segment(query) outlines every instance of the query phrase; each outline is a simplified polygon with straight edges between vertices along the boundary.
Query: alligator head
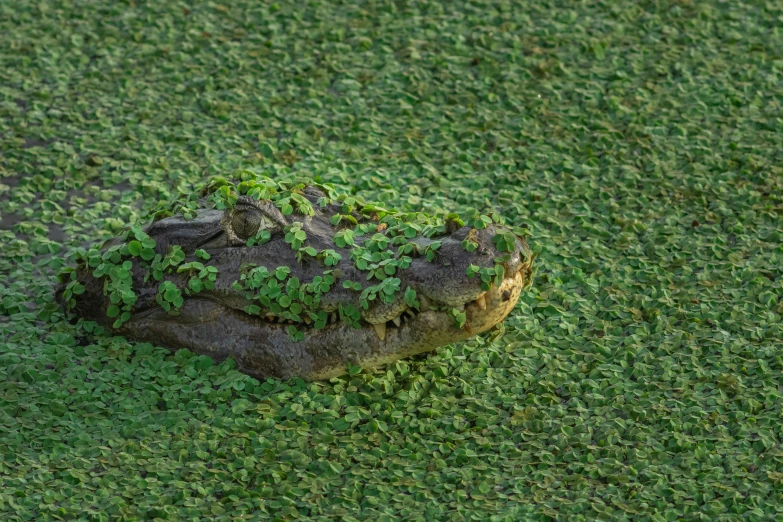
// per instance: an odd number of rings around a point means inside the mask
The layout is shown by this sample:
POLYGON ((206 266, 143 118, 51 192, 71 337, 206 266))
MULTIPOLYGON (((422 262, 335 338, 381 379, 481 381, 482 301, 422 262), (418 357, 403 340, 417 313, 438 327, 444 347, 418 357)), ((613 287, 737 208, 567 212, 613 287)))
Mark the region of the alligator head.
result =
POLYGON ((277 182, 245 171, 238 185, 223 179, 214 180, 168 211, 159 212, 145 228, 132 227, 100 248, 79 251, 77 268, 67 268, 61 273, 57 299, 79 316, 110 328, 118 335, 175 349, 186 348, 219 361, 232 356, 240 370, 256 377, 323 379, 345 373, 348 364, 371 368, 464 339, 494 327, 508 315, 531 278, 533 257, 523 236, 485 216, 474 216, 466 224, 453 214, 442 220, 422 213, 403 213, 364 203, 348 195, 338 195, 331 185, 277 182))

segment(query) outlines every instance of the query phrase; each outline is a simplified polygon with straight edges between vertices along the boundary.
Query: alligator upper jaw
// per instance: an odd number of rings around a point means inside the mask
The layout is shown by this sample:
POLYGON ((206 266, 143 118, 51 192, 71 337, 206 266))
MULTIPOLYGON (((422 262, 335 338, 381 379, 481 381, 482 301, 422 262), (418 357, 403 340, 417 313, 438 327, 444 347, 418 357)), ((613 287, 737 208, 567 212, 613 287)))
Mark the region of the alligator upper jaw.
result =
POLYGON ((219 361, 232 356, 240 370, 258 378, 274 377, 284 379, 295 376, 310 380, 328 379, 346 373, 347 363, 366 368, 375 368, 415 354, 430 351, 440 346, 465 339, 491 328, 502 321, 513 310, 530 273, 520 270, 492 287, 479 298, 464 304, 466 321, 462 329, 456 326, 452 317, 442 310, 428 310, 401 316, 398 323, 393 319, 381 326, 361 322, 359 330, 338 320, 320 330, 300 323, 295 326, 305 334, 303 339, 294 342, 289 336, 288 324, 253 316, 210 300, 199 298, 187 300, 180 316, 170 316, 159 308, 136 316, 123 326, 124 333, 131 338, 154 339, 174 348, 188 348, 219 361))

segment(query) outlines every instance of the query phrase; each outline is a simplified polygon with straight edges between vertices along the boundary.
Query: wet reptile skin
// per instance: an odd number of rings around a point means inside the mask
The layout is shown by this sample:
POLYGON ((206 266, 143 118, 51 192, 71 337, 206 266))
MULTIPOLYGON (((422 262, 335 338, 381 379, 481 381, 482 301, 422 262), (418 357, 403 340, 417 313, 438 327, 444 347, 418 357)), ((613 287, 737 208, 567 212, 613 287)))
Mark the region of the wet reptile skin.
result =
POLYGON ((346 373, 346 363, 372 368, 478 334, 504 321, 531 280, 533 257, 524 238, 494 222, 480 229, 465 225, 456 217, 441 221, 421 214, 404 214, 338 197, 329 185, 281 184, 252 176, 240 185, 222 181, 207 185, 175 213, 168 212, 137 232, 135 246, 132 232, 81 255, 77 267, 63 272, 57 298, 80 318, 92 320, 129 339, 149 342, 175 350, 185 348, 219 361, 233 357, 239 370, 256 377, 323 379, 346 373), (180 270, 194 261, 215 269, 207 288, 189 287, 189 282, 200 269, 180 270), (474 271, 502 266, 503 273, 482 284, 480 275, 468 276, 470 266, 474 271), (365 260, 391 259, 396 268, 374 268, 356 260, 364 254, 365 260), (336 238, 346 230, 353 232, 353 244, 337 245, 336 238), (178 292, 164 290, 176 287, 182 297, 165 310, 165 300, 178 292), (129 273, 125 280, 117 279, 110 269, 124 266, 129 273), (509 241, 501 252, 496 241, 503 232, 509 241), (117 310, 106 312, 115 303, 125 319, 117 325, 117 310), (300 244, 292 240, 300 229, 307 238, 300 244), (153 245, 145 253, 138 254, 138 244, 153 245), (113 248, 113 260, 100 265, 113 248), (160 264, 168 255, 173 260, 168 267, 160 264), (130 304, 117 303, 120 293, 130 304), (384 291, 380 286, 391 285, 395 291, 384 291), (280 267, 287 267, 286 273, 274 272, 280 267), (284 287, 277 298, 276 286, 284 287))

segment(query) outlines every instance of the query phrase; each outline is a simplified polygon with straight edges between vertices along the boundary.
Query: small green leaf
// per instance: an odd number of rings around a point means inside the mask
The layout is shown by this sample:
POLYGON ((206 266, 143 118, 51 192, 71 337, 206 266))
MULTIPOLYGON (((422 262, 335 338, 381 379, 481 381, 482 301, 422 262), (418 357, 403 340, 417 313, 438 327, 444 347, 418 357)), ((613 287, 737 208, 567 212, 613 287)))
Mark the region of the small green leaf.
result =
POLYGON ((138 240, 134 240, 129 243, 128 244, 128 249, 129 253, 133 256, 139 256, 141 253, 143 248, 141 242, 137 241, 138 240))

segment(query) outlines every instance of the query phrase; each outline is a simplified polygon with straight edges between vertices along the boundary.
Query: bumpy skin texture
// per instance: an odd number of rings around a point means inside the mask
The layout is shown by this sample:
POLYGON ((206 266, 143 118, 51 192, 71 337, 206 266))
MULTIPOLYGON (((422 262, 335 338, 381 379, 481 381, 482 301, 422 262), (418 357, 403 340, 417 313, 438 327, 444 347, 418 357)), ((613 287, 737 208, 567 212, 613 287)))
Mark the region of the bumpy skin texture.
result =
MULTIPOLYGON (((114 329, 106 311, 111 304, 103 277, 94 277, 94 267, 84 260, 70 276, 85 289, 69 303, 78 316, 95 321, 130 339, 149 342, 173 349, 186 348, 219 361, 232 356, 240 370, 256 377, 324 379, 346 373, 346 363, 371 368, 473 336, 498 324, 509 314, 532 276, 532 256, 524 238, 512 234, 514 245, 499 252, 492 238, 509 229, 493 223, 479 230, 451 220, 429 237, 407 238, 418 246, 407 268, 396 270, 400 290, 383 302, 379 298, 369 301, 366 310, 360 303, 361 290, 343 287, 343 281, 359 282, 363 288, 380 283, 377 279, 367 281, 368 271, 358 269, 351 254, 354 247, 362 247, 373 234, 390 234, 378 213, 351 211, 359 222, 379 225, 370 232, 355 237, 355 245, 335 245, 335 233, 352 226, 344 220, 335 227, 329 220, 346 209, 317 187, 300 187, 294 191, 312 204, 313 216, 295 212, 285 216, 274 202, 240 195, 231 208, 217 211, 203 197, 191 220, 177 214, 157 221, 143 229, 155 242, 155 253, 164 256, 176 244, 183 250, 185 263, 196 260, 195 251, 200 249, 211 255, 203 264, 218 268, 213 287, 186 295, 178 310, 166 310, 160 306, 160 282, 168 281, 185 290, 190 272, 167 271, 160 281, 150 277, 149 264, 136 257, 132 259, 132 287, 137 297, 128 320, 114 329), (336 281, 308 312, 327 312, 328 320, 317 327, 301 313, 300 320, 286 320, 264 308, 248 311, 248 305, 258 304, 236 286, 249 267, 265 267, 271 272, 282 266, 290 268, 288 279, 295 278, 303 284, 331 272, 336 281), (286 227, 298 221, 307 238, 305 245, 320 252, 329 249, 342 256, 335 266, 325 266, 322 258, 299 254, 286 239, 286 227), (482 288, 480 277, 467 277, 468 267, 493 268, 501 255, 505 274, 482 288), (269 242, 248 246, 246 236, 260 228, 269 231, 269 242), (340 320, 350 305, 362 314, 356 322, 340 320), (432 242, 441 243, 434 256, 421 255, 432 242), (465 313, 462 327, 457 325, 449 310, 465 313), (404 298, 406 288, 415 291, 417 307, 404 298), (467 237, 477 246, 469 253, 462 243, 467 237), (293 339, 289 330, 293 323, 301 338, 293 339)), ((57 294, 61 302, 68 281, 67 276, 57 294)), ((116 238, 103 246, 104 250, 123 241, 116 238)))

